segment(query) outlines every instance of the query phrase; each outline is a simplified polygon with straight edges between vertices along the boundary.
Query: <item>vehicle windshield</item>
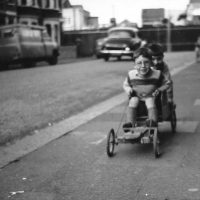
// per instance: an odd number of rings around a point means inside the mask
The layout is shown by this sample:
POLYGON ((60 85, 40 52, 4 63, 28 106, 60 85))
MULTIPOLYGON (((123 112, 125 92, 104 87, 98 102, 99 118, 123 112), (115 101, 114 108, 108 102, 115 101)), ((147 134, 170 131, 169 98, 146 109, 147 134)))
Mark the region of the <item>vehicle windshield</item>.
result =
POLYGON ((113 37, 126 38, 135 37, 135 33, 131 31, 123 30, 114 30, 110 32, 109 33, 109 37, 113 37))

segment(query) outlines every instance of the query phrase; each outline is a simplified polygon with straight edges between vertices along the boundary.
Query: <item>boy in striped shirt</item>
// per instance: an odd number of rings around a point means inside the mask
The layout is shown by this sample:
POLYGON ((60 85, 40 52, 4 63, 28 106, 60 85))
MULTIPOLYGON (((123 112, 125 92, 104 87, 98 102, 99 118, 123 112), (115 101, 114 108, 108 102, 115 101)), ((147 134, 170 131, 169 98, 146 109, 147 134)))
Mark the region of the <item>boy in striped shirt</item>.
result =
POLYGON ((129 106, 127 118, 133 128, 136 124, 137 108, 140 101, 144 101, 148 111, 148 118, 152 123, 153 121, 156 127, 157 125, 158 118, 157 113, 157 109, 155 103, 155 99, 158 94, 163 91, 169 88, 169 81, 162 75, 161 71, 153 69, 152 66, 152 58, 150 50, 147 48, 140 48, 140 49, 136 51, 134 55, 135 59, 135 64, 134 69, 128 72, 128 75, 125 80, 123 84, 123 87, 126 93, 128 94, 129 98, 129 106))

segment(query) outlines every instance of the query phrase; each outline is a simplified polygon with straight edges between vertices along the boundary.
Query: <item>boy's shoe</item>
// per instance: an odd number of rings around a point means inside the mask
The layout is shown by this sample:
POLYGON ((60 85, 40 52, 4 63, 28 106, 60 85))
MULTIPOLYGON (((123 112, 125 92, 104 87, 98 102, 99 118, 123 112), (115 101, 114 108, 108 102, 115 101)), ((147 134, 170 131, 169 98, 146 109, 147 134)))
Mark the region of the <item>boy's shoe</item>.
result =
POLYGON ((123 124, 123 128, 122 126, 124 133, 125 131, 125 133, 130 131, 131 128, 133 128, 133 126, 131 122, 130 122, 123 124))

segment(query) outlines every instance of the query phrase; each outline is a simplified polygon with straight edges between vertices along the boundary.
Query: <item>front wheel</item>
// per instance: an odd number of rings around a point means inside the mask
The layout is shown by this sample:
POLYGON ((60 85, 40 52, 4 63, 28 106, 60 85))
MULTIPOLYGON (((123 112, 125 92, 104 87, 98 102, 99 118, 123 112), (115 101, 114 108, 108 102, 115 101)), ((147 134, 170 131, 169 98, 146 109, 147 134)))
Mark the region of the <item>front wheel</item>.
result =
POLYGON ((104 56, 104 61, 106 61, 106 63, 109 59, 109 55, 105 55, 107 56, 104 56))
POLYGON ((115 134, 114 129, 112 129, 108 132, 107 139, 107 144, 106 148, 107 154, 109 157, 113 157, 114 153, 115 145, 116 144, 115 141, 115 134))
POLYGON ((54 55, 52 55, 52 56, 48 61, 49 64, 52 65, 56 65, 58 61, 58 56, 54 55))

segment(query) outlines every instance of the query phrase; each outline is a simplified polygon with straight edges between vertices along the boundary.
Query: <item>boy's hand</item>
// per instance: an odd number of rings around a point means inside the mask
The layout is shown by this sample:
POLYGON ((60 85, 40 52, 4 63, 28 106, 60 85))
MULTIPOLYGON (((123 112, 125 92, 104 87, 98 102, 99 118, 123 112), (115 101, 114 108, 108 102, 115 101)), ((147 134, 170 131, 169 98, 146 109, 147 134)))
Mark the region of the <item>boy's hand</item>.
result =
POLYGON ((130 90, 128 92, 128 96, 131 97, 133 90, 131 87, 130 90))
POLYGON ((152 93, 152 96, 157 97, 159 95, 160 91, 158 89, 156 90, 152 93))

